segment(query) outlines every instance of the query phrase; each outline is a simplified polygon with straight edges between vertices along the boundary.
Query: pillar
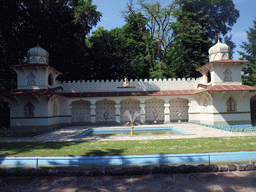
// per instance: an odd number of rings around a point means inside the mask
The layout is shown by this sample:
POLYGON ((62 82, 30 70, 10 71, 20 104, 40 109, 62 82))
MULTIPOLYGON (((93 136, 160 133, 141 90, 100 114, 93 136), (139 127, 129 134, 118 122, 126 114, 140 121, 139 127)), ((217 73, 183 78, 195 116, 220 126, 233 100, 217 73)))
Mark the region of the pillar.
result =
POLYGON ((115 107, 115 119, 116 123, 120 124, 121 122, 121 113, 120 109, 121 107, 119 102, 120 101, 116 102, 115 107))
POLYGON ((164 123, 170 123, 170 105, 169 100, 165 100, 164 107, 164 123))
POLYGON ((96 108, 95 101, 91 101, 90 109, 91 109, 90 113, 91 119, 91 123, 96 123, 96 109, 95 111, 96 108))

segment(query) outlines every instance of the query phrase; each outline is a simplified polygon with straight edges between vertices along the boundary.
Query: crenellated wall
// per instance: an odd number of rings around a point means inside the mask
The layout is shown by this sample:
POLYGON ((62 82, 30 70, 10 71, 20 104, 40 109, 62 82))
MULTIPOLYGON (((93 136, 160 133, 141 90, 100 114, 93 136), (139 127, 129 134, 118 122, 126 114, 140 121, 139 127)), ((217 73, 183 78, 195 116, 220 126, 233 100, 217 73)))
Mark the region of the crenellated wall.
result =
POLYGON ((147 91, 170 90, 188 90, 197 89, 197 85, 200 83, 204 83, 202 77, 201 77, 197 79, 191 78, 193 79, 184 79, 186 78, 180 79, 181 78, 175 79, 149 79, 141 80, 143 79, 137 80, 129 80, 127 83, 131 86, 132 86, 136 88, 116 88, 118 87, 122 87, 124 82, 123 80, 119 81, 118 80, 114 81, 115 80, 98 81, 100 80, 94 81, 95 80, 89 81, 79 81, 77 82, 73 81, 73 82, 69 81, 67 82, 65 81, 59 84, 63 86, 63 91, 61 92, 114 92, 137 91, 147 91))

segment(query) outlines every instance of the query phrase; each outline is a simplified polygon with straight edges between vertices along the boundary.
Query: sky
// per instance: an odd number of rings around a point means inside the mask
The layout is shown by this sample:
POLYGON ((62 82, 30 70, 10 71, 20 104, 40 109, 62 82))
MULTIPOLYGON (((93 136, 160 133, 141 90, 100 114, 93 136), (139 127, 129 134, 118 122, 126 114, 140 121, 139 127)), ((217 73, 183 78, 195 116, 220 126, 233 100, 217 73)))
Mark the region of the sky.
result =
MULTIPOLYGON (((247 41, 247 37, 246 33, 249 29, 249 27, 253 27, 253 22, 256 18, 256 0, 233 0, 236 9, 238 9, 240 13, 240 16, 235 24, 233 25, 232 30, 229 34, 233 34, 232 40, 237 46, 234 51, 233 59, 236 60, 242 56, 236 51, 245 51, 239 47, 243 41, 247 41)), ((105 29, 110 30, 117 27, 119 28, 125 25, 125 21, 122 15, 121 11, 126 10, 127 3, 130 0, 93 0, 92 4, 97 6, 97 11, 102 13, 101 21, 92 29, 95 30, 99 27, 103 27, 105 29)), ((170 4, 171 0, 159 0, 164 5, 170 4)))

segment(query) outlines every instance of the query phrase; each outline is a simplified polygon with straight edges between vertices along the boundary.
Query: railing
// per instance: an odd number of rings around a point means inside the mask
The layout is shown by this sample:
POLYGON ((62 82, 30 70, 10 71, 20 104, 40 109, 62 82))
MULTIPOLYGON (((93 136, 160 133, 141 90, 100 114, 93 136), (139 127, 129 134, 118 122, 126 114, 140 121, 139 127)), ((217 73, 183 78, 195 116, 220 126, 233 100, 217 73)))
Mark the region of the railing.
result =
POLYGON ((36 157, 38 158, 30 157, 0 157, 0 161, 1 167, 34 167, 37 169, 41 167, 78 167, 87 166, 92 167, 103 166, 119 166, 126 167, 124 166, 145 165, 167 165, 190 164, 202 164, 200 163, 208 164, 209 166, 213 163, 220 163, 243 162, 247 162, 251 164, 253 160, 256 160, 256 152, 243 153, 235 154, 234 153, 216 154, 189 155, 185 154, 177 155, 166 155, 162 154, 150 156, 136 155, 138 156, 98 156, 94 157, 90 156, 78 157, 61 157, 63 158, 55 157, 36 157), (255 158, 251 157, 255 155, 255 158), (233 158, 229 157, 233 156, 233 158), (222 156, 222 158, 219 157, 222 156))

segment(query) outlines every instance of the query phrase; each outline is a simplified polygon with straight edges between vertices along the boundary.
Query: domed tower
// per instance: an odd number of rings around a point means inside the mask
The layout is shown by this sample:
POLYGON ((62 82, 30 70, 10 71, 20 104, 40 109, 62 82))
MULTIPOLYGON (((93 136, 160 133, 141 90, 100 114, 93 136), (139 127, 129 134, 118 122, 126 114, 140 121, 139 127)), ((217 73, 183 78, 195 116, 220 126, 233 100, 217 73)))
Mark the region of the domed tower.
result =
POLYGON ((38 45, 38 46, 35 47, 28 50, 27 55, 28 59, 28 63, 31 64, 35 63, 40 64, 44 64, 48 65, 49 63, 49 53, 38 45))
POLYGON ((209 62, 215 61, 218 60, 229 60, 230 58, 230 54, 231 50, 229 46, 220 42, 219 38, 217 43, 218 44, 216 44, 212 47, 209 49, 209 62))
POLYGON ((18 76, 18 82, 17 80, 18 87, 16 87, 20 90, 24 89, 28 90, 35 89, 47 89, 56 87, 58 85, 56 81, 57 76, 61 73, 49 65, 49 53, 38 45, 38 46, 35 47, 28 50, 27 55, 28 60, 26 64, 18 65, 14 66, 14 70, 16 71, 18 76))
POLYGON ((242 65, 248 61, 238 60, 231 60, 230 57, 231 50, 229 46, 225 44, 220 42, 219 38, 218 37, 218 42, 213 46, 209 49, 209 62, 198 69, 196 70, 199 71, 203 76, 203 80, 204 84, 208 85, 227 84, 242 84, 241 73, 242 65))

